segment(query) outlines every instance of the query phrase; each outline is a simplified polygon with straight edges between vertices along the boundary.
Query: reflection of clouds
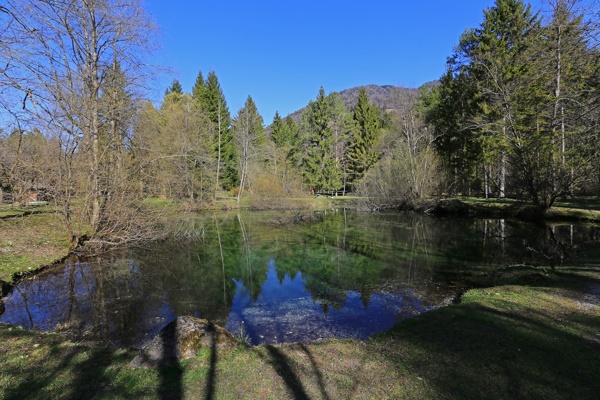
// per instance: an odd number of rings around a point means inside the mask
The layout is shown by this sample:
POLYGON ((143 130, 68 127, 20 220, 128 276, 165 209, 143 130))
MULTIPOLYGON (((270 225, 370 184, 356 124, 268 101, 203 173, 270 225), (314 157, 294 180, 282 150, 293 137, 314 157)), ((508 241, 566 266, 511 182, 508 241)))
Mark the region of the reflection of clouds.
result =
POLYGON ((241 280, 236 280, 236 293, 226 327, 230 332, 239 332, 242 325, 253 344, 259 344, 285 342, 306 342, 328 338, 355 338, 364 339, 376 333, 389 329, 397 322, 425 311, 432 307, 424 304, 410 289, 393 293, 373 293, 366 307, 359 292, 351 291, 347 293, 342 306, 338 309, 329 309, 326 313, 321 305, 322 300, 314 301, 304 285, 304 281, 300 272, 292 280, 288 275, 280 284, 274 264, 270 263, 270 267, 258 301, 253 301, 248 291, 241 280))

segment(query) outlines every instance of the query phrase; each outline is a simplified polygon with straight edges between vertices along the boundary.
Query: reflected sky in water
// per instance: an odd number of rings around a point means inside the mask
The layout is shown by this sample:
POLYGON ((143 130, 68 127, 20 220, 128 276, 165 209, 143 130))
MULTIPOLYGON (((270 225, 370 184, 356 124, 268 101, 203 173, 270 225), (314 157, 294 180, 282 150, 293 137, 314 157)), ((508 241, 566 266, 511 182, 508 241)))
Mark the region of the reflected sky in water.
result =
POLYGON ((293 279, 286 275, 281 283, 276 273, 275 260, 270 260, 266 281, 258 298, 254 300, 241 281, 236 281, 236 292, 226 326, 229 331, 239 333, 241 329, 252 343, 307 342, 327 338, 354 338, 365 339, 376 333, 386 330, 402 320, 433 308, 431 304, 427 306, 413 294, 411 289, 394 293, 374 293, 368 301, 361 300, 361 293, 349 290, 338 306, 332 306, 326 302, 315 301, 306 289, 301 271, 293 279))
POLYGON ((276 213, 224 213, 191 219, 180 229, 187 235, 142 249, 133 248, 91 259, 71 258, 61 265, 19 283, 3 301, 6 308, 0 322, 46 331, 63 331, 75 340, 102 340, 119 346, 140 347, 177 316, 188 315, 209 319, 238 335, 242 333, 253 343, 307 342, 320 339, 353 337, 363 339, 388 329, 400 321, 431 309, 448 300, 472 274, 483 274, 513 264, 535 264, 538 254, 551 255, 559 263, 571 254, 576 254, 578 263, 585 263, 587 257, 598 259, 599 228, 581 226, 547 227, 502 220, 447 220, 407 214, 372 214, 336 211, 320 214, 321 222, 303 225, 271 223, 285 218, 276 213))
MULTIPOLYGON (((307 289, 301 271, 292 278, 287 274, 280 282, 274 260, 270 260, 265 280, 259 295, 255 300, 241 279, 231 279, 235 286, 235 292, 228 315, 221 321, 229 331, 237 335, 243 332, 252 344, 262 344, 286 342, 307 342, 327 338, 365 338, 388 329, 401 320, 433 308, 434 304, 422 301, 409 289, 392 293, 373 293, 368 300, 356 291, 342 291, 336 301, 315 299, 307 289)), ((146 297, 147 302, 140 301, 144 291, 135 290, 140 279, 131 279, 124 283, 130 290, 121 292, 123 297, 114 292, 100 290, 94 266, 86 263, 72 263, 69 267, 20 283, 6 299, 6 312, 0 317, 0 322, 45 331, 57 330, 66 332, 78 339, 88 338, 106 340, 117 345, 140 347, 176 316, 167 293, 146 297)), ((197 309, 191 315, 202 318, 204 314, 197 309)), ((131 268, 132 276, 136 276, 135 268, 131 268)))

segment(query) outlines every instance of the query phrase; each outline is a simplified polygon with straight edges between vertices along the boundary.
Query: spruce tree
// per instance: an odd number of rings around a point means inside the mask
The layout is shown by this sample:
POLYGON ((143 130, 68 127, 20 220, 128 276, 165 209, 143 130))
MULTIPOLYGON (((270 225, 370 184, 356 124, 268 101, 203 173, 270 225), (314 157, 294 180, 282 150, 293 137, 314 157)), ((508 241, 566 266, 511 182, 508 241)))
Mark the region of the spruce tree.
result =
POLYGON ((498 183, 498 197, 506 197, 506 180, 511 152, 511 141, 519 139, 524 133, 522 129, 532 110, 526 110, 521 107, 534 100, 531 96, 536 96, 538 92, 529 78, 531 62, 540 32, 540 20, 531 10, 531 6, 519 0, 496 0, 495 6, 484 11, 484 20, 479 28, 465 32, 461 38, 455 60, 467 61, 466 70, 477 80, 479 111, 473 121, 481 130, 483 134, 484 161, 497 171, 496 175, 498 183))
POLYGON ((351 181, 358 181, 364 174, 379 158, 379 154, 373 149, 380 132, 380 120, 379 111, 376 106, 370 103, 366 89, 361 87, 358 97, 358 102, 354 110, 353 117, 356 128, 349 144, 348 152, 349 170, 351 181))
POLYGON ((235 147, 231 130, 231 119, 227 104, 216 74, 214 71, 210 71, 205 83, 206 86, 200 101, 202 107, 208 114, 211 124, 213 135, 213 140, 214 156, 216 164, 216 176, 215 197, 217 190, 221 187, 228 190, 234 187, 238 183, 237 166, 237 159, 235 147))
POLYGON ((283 128, 285 133, 286 134, 282 135, 284 139, 283 143, 288 146, 293 146, 296 142, 298 140, 299 130, 298 126, 291 116, 287 116, 284 121, 284 125, 283 128))
POLYGON ((321 87, 316 101, 311 100, 302 115, 302 122, 301 133, 303 140, 299 143, 299 147, 296 151, 305 180, 314 192, 331 192, 340 189, 342 185, 342 172, 336 164, 334 148, 334 135, 331 126, 331 106, 328 102, 323 88, 321 87))
POLYGON ((288 147, 293 146, 297 138, 298 134, 298 128, 296 124, 293 119, 288 115, 283 121, 277 111, 271 126, 271 138, 277 147, 288 147))
POLYGON ((169 94, 171 94, 182 95, 183 93, 182 85, 180 83, 177 79, 174 79, 170 87, 166 89, 165 94, 165 96, 169 94))
POLYGON ((206 84, 201 71, 200 70, 197 77, 192 90, 192 97, 197 101, 201 102, 207 85, 206 84))
POLYGON ((282 120, 277 110, 270 128, 270 134, 271 138, 276 145, 276 146, 281 147, 283 144, 283 136, 282 138, 283 133, 284 125, 282 120))

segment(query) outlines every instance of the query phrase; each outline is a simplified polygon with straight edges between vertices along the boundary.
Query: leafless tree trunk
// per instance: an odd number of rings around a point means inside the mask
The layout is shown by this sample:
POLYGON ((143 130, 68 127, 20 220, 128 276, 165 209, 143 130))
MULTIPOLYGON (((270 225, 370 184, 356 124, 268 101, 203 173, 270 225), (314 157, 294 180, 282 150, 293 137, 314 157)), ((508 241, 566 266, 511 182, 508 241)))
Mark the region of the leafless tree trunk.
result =
MULTIPOLYGON (((123 85, 130 90, 140 86, 147 66, 141 59, 150 48, 154 27, 138 0, 6 0, 0 20, 3 43, 10 43, 11 47, 0 45, 0 64, 7 66, 0 73, 1 84, 23 98, 22 107, 27 116, 28 129, 38 127, 44 134, 58 138, 63 145, 65 179, 71 179, 63 188, 75 189, 85 201, 86 232, 93 236, 106 229, 125 231, 122 226, 117 229, 110 207, 115 204, 114 200, 122 197, 123 193, 114 193, 113 189, 119 186, 113 180, 125 178, 111 173, 117 154, 112 142, 110 125, 116 121, 107 121, 100 109, 111 67, 118 63, 123 70, 123 85), (79 177, 86 177, 87 185, 83 185, 79 177), (81 158, 82 163, 74 163, 73 158, 81 158), (71 167, 82 168, 76 171, 68 171, 71 167)), ((69 201, 71 193, 63 192, 61 202, 69 201)), ((65 203, 66 214, 70 213, 71 205, 65 203)))

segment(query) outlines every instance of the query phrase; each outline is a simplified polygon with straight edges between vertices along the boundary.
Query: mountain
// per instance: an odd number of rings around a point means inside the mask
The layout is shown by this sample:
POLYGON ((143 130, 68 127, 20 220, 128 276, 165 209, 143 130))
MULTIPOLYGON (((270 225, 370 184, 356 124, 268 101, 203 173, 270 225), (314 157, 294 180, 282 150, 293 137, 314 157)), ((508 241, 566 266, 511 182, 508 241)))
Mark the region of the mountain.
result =
MULTIPOLYGON (((361 88, 365 88, 371 102, 384 111, 389 112, 395 112, 402 114, 410 108, 420 93, 420 89, 399 87, 400 86, 385 85, 381 86, 372 84, 371 85, 359 86, 340 91, 339 93, 347 107, 352 110, 357 103, 357 99, 361 88)), ((289 114, 297 122, 304 108, 289 114)), ((432 86, 437 83, 435 81, 426 83, 424 86, 432 86)))

